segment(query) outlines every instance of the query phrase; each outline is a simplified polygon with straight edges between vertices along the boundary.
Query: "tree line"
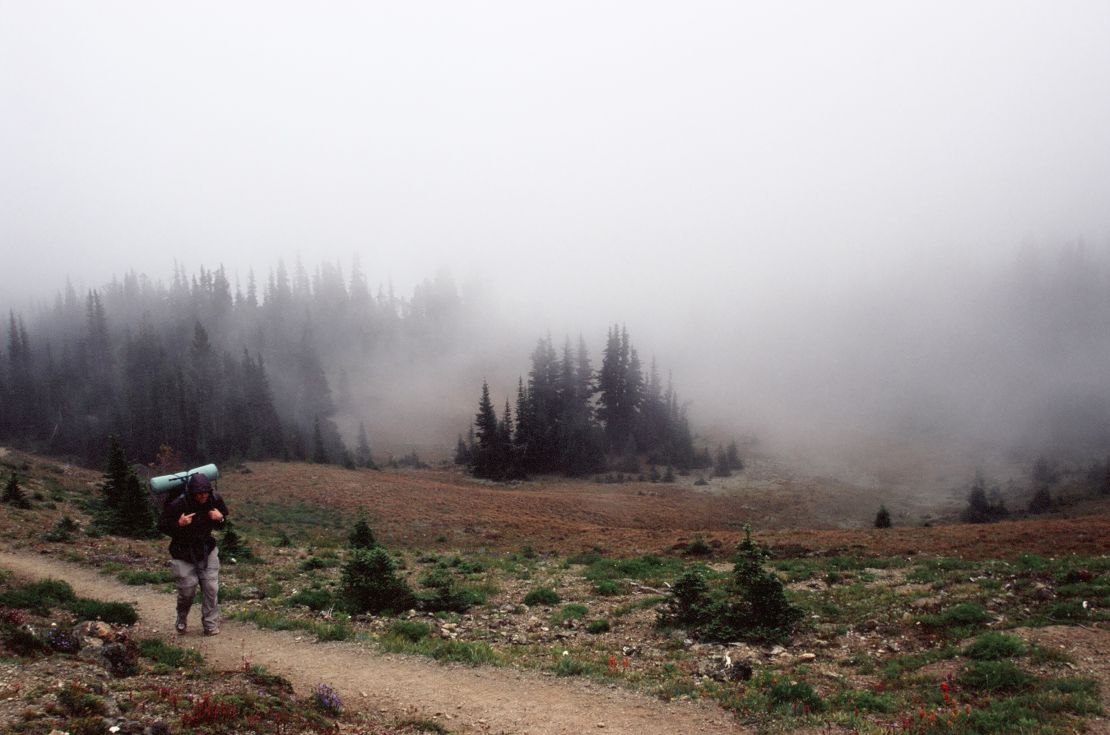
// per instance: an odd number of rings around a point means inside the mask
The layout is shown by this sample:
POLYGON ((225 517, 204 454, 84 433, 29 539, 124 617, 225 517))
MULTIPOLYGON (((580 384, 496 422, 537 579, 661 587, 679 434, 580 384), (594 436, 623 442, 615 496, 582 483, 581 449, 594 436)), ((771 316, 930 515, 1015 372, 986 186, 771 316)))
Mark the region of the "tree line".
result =
POLYGON ((651 464, 684 469, 709 465, 708 454, 696 452, 687 415, 669 379, 664 386, 654 360, 646 372, 625 327, 610 327, 600 369, 594 370, 583 338, 573 348, 568 338, 558 354, 550 338, 541 338, 532 354, 527 380, 519 377, 514 410, 507 398, 499 417, 487 382, 483 381, 477 414, 467 438, 458 437, 456 462, 467 465, 475 476, 493 479, 520 478, 529 474, 558 473, 577 476, 605 469, 610 461, 620 468, 637 471, 641 457, 651 464))
POLYGON ((323 264, 311 275, 298 263, 291 273, 281 261, 261 286, 250 272, 245 284, 230 279, 222 267, 190 276, 177 265, 168 286, 132 272, 82 296, 68 283, 52 304, 25 314, 9 311, 6 359, 0 360, 0 441, 32 450, 72 457, 90 466, 98 464, 108 451, 108 436, 115 435, 133 457, 149 461, 167 444, 187 462, 280 458, 373 466, 366 427, 360 425, 352 447, 345 443, 335 420, 342 405, 354 436, 346 366, 355 369, 392 359, 403 360, 441 350, 464 310, 454 284, 445 276, 419 285, 410 299, 397 298, 390 287, 373 294, 356 257, 347 276, 338 265, 323 264))

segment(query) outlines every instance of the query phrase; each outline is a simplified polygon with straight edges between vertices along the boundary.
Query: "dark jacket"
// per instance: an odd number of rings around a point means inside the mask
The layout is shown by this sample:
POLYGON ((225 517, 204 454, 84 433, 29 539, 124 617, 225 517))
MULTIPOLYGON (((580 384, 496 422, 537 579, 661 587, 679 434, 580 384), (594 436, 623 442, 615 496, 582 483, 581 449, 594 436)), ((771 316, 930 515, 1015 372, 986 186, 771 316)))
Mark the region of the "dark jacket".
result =
POLYGON ((172 538, 169 548, 172 558, 194 563, 206 562, 208 555, 217 544, 211 532, 224 527, 228 511, 223 499, 216 492, 211 492, 203 505, 198 504, 192 494, 186 493, 167 503, 163 509, 158 522, 158 529, 172 538), (184 527, 177 524, 181 514, 195 513, 192 522, 184 527), (225 519, 217 522, 210 519, 207 512, 212 509, 218 509, 223 515, 225 519))

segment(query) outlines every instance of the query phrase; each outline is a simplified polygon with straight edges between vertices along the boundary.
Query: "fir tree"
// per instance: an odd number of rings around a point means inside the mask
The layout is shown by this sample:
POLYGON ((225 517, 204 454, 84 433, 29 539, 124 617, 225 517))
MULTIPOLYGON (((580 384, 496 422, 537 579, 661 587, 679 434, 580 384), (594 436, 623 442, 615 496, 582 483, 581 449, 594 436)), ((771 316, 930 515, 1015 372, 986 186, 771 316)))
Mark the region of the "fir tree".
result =
POLYGON ((891 517, 889 512, 885 507, 885 505, 881 505, 876 515, 874 522, 874 528, 890 528, 892 525, 891 517))
POLYGON ((376 466, 373 460, 369 443, 364 423, 360 421, 358 432, 356 453, 355 460, 358 466, 367 468, 376 469, 376 466))
POLYGON ((100 487, 102 498, 98 521, 103 530, 110 534, 135 538, 147 538, 154 535, 155 521, 148 493, 141 485, 133 470, 126 460, 123 447, 114 435, 109 438, 109 446, 106 471, 100 487))
POLYGON ((315 418, 313 425, 313 447, 312 462, 320 464, 327 464, 329 460, 328 454, 324 442, 320 426, 319 418, 315 418))
POLYGON ((737 444, 735 440, 731 440, 726 450, 727 454, 727 462, 730 469, 736 471, 742 471, 744 468, 744 463, 739 454, 737 444))
POLYGON ((9 477, 5 485, 2 496, 0 496, 0 502, 21 509, 31 509, 31 503, 20 486, 16 474, 12 473, 9 477))
POLYGON ((500 438, 499 423, 491 401, 487 382, 483 380, 479 409, 475 419, 476 439, 476 450, 472 457, 472 471, 475 476, 484 478, 495 479, 499 477, 501 469, 498 463, 499 457, 499 444, 500 438))
POLYGON ((251 558, 253 554, 242 538, 234 528, 232 521, 229 519, 225 521, 224 530, 220 544, 221 559, 226 555, 228 557, 251 558))
POLYGON ((397 576, 395 563, 386 550, 380 547, 369 549, 358 548, 351 551, 349 558, 341 570, 340 597, 346 610, 353 614, 392 612, 400 612, 410 608, 415 604, 415 597, 403 578, 397 576))
POLYGON ((365 518, 360 518, 356 523, 348 537, 348 547, 352 549, 369 549, 376 548, 378 544, 370 527, 365 518))
POLYGON ((1040 514, 1051 511, 1053 506, 1053 501, 1049 489, 1046 485, 1042 485, 1037 489, 1028 506, 1028 511, 1033 514, 1040 514))
POLYGON ((731 468, 727 453, 723 447, 718 446, 715 459, 713 475, 717 477, 731 477, 731 468))
POLYGON ((459 433, 454 458, 454 462, 456 465, 467 466, 470 464, 471 460, 470 450, 468 445, 464 440, 461 434, 459 433))

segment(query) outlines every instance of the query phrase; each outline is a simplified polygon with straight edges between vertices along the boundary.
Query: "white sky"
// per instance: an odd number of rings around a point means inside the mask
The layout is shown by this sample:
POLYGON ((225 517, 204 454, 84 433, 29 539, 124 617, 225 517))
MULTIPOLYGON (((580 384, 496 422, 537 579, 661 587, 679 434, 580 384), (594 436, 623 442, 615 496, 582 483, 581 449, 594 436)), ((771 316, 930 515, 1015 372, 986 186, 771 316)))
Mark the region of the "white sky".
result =
POLYGON ((391 276, 402 291, 445 264, 463 281, 477 272, 510 295, 575 292, 575 300, 611 311, 678 303, 736 286, 771 294, 840 276, 872 278, 925 253, 960 256, 1082 236, 1098 242, 1110 236, 1110 8, 1107 2, 606 2, 202 3, 1 1, 0 26, 0 246, 8 298, 51 297, 68 276, 88 288, 130 268, 167 280, 174 262, 265 274, 278 258, 348 262, 357 250, 373 283, 391 276))

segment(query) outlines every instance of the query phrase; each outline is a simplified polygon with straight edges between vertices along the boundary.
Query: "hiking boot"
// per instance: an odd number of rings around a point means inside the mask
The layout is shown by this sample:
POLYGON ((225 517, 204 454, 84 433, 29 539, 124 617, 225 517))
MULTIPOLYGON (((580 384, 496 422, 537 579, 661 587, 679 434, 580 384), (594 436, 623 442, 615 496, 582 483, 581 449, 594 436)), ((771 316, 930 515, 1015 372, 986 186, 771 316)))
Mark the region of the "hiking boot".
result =
POLYGON ((219 628, 210 628, 204 630, 204 636, 217 636, 220 632, 219 628))

